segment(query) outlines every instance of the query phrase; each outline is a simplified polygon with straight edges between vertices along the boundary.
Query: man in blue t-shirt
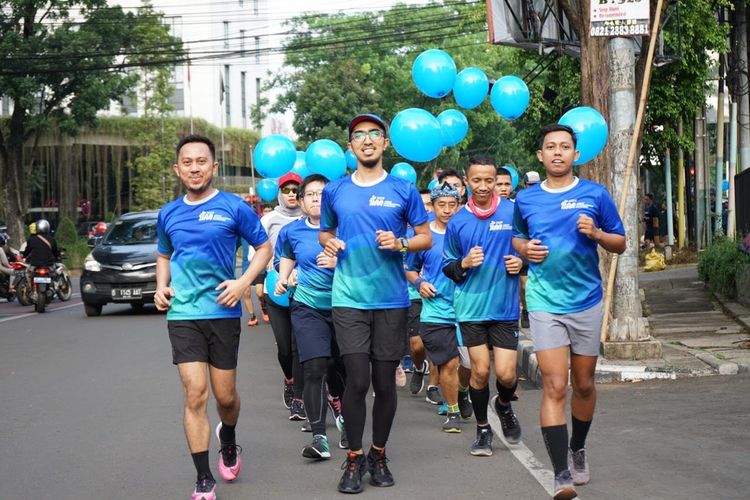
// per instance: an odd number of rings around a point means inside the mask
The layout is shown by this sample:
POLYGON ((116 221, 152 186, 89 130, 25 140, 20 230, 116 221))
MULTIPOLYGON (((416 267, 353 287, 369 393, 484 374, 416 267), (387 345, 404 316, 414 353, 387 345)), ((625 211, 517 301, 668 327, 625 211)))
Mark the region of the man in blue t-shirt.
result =
POLYGON ((537 157, 546 170, 547 179, 542 183, 521 191, 517 198, 514 219, 514 245, 520 255, 530 263, 526 296, 532 340, 543 379, 543 393, 540 416, 542 433, 555 471, 554 498, 573 498, 576 494, 574 485, 585 484, 589 479, 589 469, 585 451, 585 441, 594 413, 596 397, 594 379, 603 314, 601 277, 598 265, 598 246, 609 252, 622 253, 626 248, 623 223, 611 198, 603 186, 573 176, 573 165, 579 155, 574 131, 566 126, 552 123, 541 130, 537 157), (568 445, 568 432, 564 411, 570 370, 572 381, 572 435, 568 445))
POLYGON ((471 192, 467 204, 448 222, 444 246, 443 272, 457 284, 453 303, 464 346, 468 346, 471 363, 470 395, 477 423, 476 438, 470 450, 474 456, 490 456, 493 452, 492 447, 493 433, 487 419, 487 408, 489 401, 490 354, 488 346, 493 348, 497 395, 492 403, 500 419, 505 440, 513 445, 520 440, 521 428, 511 406, 517 385, 516 370, 519 308, 518 275, 523 264, 512 246, 512 220, 514 208, 513 201, 500 197, 495 190, 497 170, 495 162, 491 157, 477 155, 470 159, 465 178, 471 192))
POLYGON ((337 341, 346 367, 347 381, 343 402, 343 408, 350 448, 338 488, 343 493, 359 493, 362 489, 362 476, 369 471, 371 484, 381 487, 394 485, 393 477, 387 466, 385 448, 396 410, 395 372, 404 351, 409 301, 401 251, 416 252, 431 247, 431 237, 423 204, 416 187, 407 181, 389 175, 382 167, 382 157, 389 144, 386 122, 376 115, 365 114, 354 117, 349 124, 349 149, 357 159, 357 168, 353 174, 328 184, 323 194, 319 240, 327 255, 338 258, 333 281, 332 296, 333 318, 337 341), (365 400, 371 380, 374 389, 372 446, 365 459, 362 446, 366 409, 365 400), (407 223, 413 227, 415 234, 411 239, 406 237, 407 223))
POLYGON ((178 368, 185 395, 184 429, 197 473, 197 480, 192 499, 214 500, 216 483, 210 470, 208 453, 210 430, 207 409, 209 378, 221 420, 215 430, 221 445, 218 464, 219 475, 229 482, 239 477, 241 467, 241 448, 235 443, 235 430, 240 408, 240 401, 235 384, 240 331, 241 299, 244 291, 270 260, 272 252, 267 236, 252 208, 240 197, 222 192, 211 185, 218 166, 213 143, 206 137, 191 135, 181 140, 176 149, 177 159, 172 168, 188 192, 184 196, 165 205, 158 214, 157 289, 153 300, 158 310, 167 312, 167 321, 174 362, 178 368), (241 237, 257 250, 247 270, 239 279, 235 279, 236 250, 241 237))

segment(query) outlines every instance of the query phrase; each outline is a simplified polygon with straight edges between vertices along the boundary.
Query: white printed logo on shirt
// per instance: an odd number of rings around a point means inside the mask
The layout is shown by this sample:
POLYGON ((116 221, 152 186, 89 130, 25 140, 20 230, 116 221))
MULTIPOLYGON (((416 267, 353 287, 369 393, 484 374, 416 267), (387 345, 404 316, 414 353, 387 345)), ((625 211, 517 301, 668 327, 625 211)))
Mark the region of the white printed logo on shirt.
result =
POLYGON ((510 230, 512 230, 512 225, 510 224, 505 223, 502 221, 492 221, 490 222, 489 231, 510 230))
POLYGON ((217 214, 213 211, 202 211, 199 216, 199 221, 211 221, 226 222, 231 220, 230 218, 219 214, 217 214))
POLYGON ((369 200, 369 206, 377 207, 396 208, 400 207, 400 204, 395 203, 389 200, 386 200, 384 196, 378 196, 372 195, 369 200))
POLYGON ((570 200, 566 200, 562 201, 560 209, 563 210, 584 209, 593 208, 595 205, 581 201, 577 201, 575 198, 570 200))

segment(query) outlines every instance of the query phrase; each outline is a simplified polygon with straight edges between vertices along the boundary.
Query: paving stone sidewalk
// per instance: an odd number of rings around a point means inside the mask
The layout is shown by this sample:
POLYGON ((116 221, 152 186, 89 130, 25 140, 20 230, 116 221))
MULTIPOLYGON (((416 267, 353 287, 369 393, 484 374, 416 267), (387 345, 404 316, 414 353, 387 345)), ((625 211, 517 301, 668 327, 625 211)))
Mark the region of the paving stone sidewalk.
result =
MULTIPOLYGON (((648 318, 652 336, 662 342, 663 354, 661 359, 638 361, 625 361, 600 358, 597 368, 597 382, 603 383, 663 378, 672 379, 686 377, 722 374, 727 375, 750 371, 750 309, 736 303, 723 301, 713 295, 698 278, 696 264, 669 267, 665 271, 650 273, 641 272, 639 276, 644 314, 648 318)), ((533 382, 539 385, 541 380, 531 342, 528 338, 528 331, 522 330, 523 337, 519 345, 519 368, 533 382)))

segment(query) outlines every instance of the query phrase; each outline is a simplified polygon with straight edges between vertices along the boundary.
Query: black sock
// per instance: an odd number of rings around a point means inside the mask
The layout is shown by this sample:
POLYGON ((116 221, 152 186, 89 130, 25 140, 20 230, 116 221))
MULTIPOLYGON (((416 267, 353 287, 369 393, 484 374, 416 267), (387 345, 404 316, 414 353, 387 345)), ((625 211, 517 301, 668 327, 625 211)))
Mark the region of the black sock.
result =
POLYGON ((547 450, 553 465, 555 475, 568 468, 567 463, 568 432, 566 423, 561 425, 542 427, 541 430, 547 450))
POLYGON ((202 451, 204 452, 191 453, 197 473, 197 480, 201 481, 200 480, 204 478, 208 478, 213 479, 209 464, 209 451, 202 451))
POLYGON ((517 379, 510 388, 503 386, 499 380, 496 380, 496 386, 498 393, 499 397, 498 401, 502 407, 507 407, 512 400, 516 390, 517 386, 517 379))
POLYGON ((488 386, 481 389, 476 389, 472 386, 470 386, 469 391, 475 416, 476 422, 483 425, 487 423, 487 407, 489 400, 489 396, 490 392, 488 386))
POLYGON ((222 426, 219 433, 220 440, 222 445, 225 444, 235 444, 235 429, 236 425, 229 425, 223 422, 222 421, 222 426))
POLYGON ((572 429, 570 441, 570 449, 573 451, 578 451, 585 447, 585 441, 591 425, 592 421, 583 421, 578 419, 574 416, 572 416, 572 429))

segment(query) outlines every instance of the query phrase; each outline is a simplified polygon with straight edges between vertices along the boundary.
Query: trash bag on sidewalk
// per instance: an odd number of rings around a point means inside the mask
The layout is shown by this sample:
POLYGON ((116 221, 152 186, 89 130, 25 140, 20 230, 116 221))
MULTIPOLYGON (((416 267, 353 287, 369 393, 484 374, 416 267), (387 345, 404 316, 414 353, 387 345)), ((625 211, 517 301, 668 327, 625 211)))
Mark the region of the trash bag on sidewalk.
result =
POLYGON ((644 270, 647 272, 651 272, 664 270, 666 267, 665 259, 664 255, 656 251, 656 249, 652 249, 645 257, 645 266, 644 270))

